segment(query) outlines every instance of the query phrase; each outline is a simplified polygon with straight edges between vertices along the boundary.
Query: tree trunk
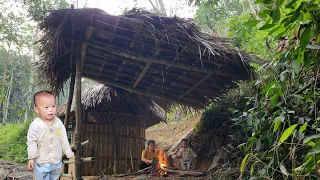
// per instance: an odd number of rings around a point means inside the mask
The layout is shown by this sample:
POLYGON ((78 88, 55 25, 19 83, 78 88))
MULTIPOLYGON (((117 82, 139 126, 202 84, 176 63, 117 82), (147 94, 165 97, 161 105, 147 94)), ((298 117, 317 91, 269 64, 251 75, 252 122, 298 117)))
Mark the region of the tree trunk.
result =
POLYGON ((153 0, 149 0, 149 1, 153 8, 156 12, 159 16, 160 15, 167 16, 166 9, 162 0, 156 0, 156 5, 151 1, 153 0), (159 7, 160 5, 160 9, 159 7))
POLYGON ((10 101, 11 93, 13 82, 13 78, 14 70, 11 71, 10 83, 8 87, 8 88, 5 99, 3 102, 3 116, 2 125, 4 126, 6 125, 8 112, 10 101))
POLYGON ((254 1, 252 0, 248 0, 248 1, 251 11, 256 18, 257 20, 261 20, 261 19, 258 15, 258 13, 256 9, 254 7, 254 1))
POLYGON ((9 49, 8 49, 6 57, 4 59, 3 74, 3 78, 1 91, 0 98, 0 107, 2 107, 3 112, 2 110, 3 115, 2 124, 4 127, 6 124, 6 119, 4 119, 6 113, 5 111, 6 107, 5 103, 6 99, 6 94, 7 94, 6 90, 7 84, 6 86, 7 82, 6 83, 7 76, 7 72, 8 60, 10 56, 10 50, 11 44, 9 44, 9 49))

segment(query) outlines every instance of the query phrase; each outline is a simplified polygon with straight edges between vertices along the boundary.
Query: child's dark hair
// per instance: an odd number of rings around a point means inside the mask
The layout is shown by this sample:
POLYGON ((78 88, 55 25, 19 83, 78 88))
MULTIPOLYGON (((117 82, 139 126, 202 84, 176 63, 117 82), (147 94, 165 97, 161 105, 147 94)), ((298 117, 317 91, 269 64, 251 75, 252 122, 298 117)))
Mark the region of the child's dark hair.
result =
POLYGON ((155 141, 153 140, 149 140, 147 143, 148 147, 150 144, 155 144, 155 141))
POLYGON ((181 142, 185 142, 188 143, 188 140, 186 139, 182 139, 181 142))
POLYGON ((35 92, 34 99, 34 105, 36 108, 36 99, 41 96, 54 96, 52 92, 45 90, 41 90, 43 91, 40 91, 36 93, 35 92))

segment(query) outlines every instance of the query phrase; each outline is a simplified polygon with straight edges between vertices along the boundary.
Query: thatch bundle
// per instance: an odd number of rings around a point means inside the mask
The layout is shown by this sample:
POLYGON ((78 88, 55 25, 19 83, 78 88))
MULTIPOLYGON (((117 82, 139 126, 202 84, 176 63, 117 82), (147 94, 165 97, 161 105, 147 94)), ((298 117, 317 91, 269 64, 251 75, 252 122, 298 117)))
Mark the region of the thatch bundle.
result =
MULTIPOLYGON (((158 123, 165 120, 165 114, 163 110, 156 104, 148 98, 144 96, 140 95, 133 94, 121 89, 100 84, 95 84, 82 92, 81 101, 82 106, 84 111, 91 112, 97 116, 106 115, 104 116, 119 114, 123 115, 120 119, 126 116, 134 116, 140 118, 146 118, 148 127, 158 123)), ((65 117, 66 103, 58 108, 57 115, 61 118, 65 117)), ((74 116, 75 104, 73 103, 71 107, 71 111, 74 116)))
POLYGON ((128 91, 168 102, 174 102, 198 108, 205 106, 214 98, 221 94, 224 89, 234 85, 232 81, 251 79, 253 72, 249 64, 253 58, 247 54, 235 50, 227 39, 215 37, 202 33, 192 21, 178 18, 162 17, 149 13, 133 11, 121 16, 112 16, 99 9, 64 9, 50 12, 44 19, 39 20, 39 28, 43 35, 39 42, 40 48, 40 61, 36 64, 39 74, 43 81, 53 89, 62 89, 63 85, 75 70, 76 59, 81 61, 83 66, 83 76, 106 84, 124 89, 128 91))

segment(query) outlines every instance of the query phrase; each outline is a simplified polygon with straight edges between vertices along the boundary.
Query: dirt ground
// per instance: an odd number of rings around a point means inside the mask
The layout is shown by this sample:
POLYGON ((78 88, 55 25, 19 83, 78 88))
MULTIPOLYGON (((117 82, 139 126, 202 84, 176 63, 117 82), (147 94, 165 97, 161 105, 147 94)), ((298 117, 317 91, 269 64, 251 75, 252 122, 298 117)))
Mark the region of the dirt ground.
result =
POLYGON ((139 175, 141 176, 130 176, 118 178, 110 178, 110 180, 205 180, 208 178, 204 177, 180 177, 176 175, 170 175, 167 177, 151 176, 143 175, 139 175))
POLYGON ((177 123, 171 123, 165 124, 167 123, 161 123, 152 127, 151 127, 146 130, 146 139, 150 139, 155 140, 158 149, 164 150, 168 150, 169 149, 183 137, 184 135, 192 130, 200 120, 200 116, 198 116, 187 120, 181 121, 177 123))

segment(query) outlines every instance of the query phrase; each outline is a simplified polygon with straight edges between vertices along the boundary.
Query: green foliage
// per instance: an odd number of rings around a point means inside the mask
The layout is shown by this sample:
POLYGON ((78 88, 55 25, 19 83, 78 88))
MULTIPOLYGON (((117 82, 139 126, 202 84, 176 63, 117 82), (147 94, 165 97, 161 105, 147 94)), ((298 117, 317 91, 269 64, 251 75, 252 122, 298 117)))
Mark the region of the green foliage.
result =
POLYGON ((27 141, 26 137, 28 129, 29 123, 28 121, 27 123, 23 124, 8 124, 4 127, 0 127, 0 132, 1 136, 0 141, 1 146, 0 147, 0 159, 2 159, 19 163, 26 163, 27 161, 27 146, 26 141, 27 141))
MULTIPOLYGON (((320 115, 319 63, 320 37, 320 8, 319 1, 311 0, 257 0, 253 8, 256 8, 259 17, 252 16, 250 11, 241 14, 230 16, 223 22, 222 30, 227 30, 227 36, 233 39, 239 48, 256 54, 261 57, 273 60, 262 68, 258 68, 258 79, 248 85, 251 90, 246 99, 246 104, 252 106, 234 106, 230 105, 229 112, 232 113, 234 125, 242 127, 243 134, 247 136, 245 142, 237 145, 243 157, 243 163, 239 163, 241 176, 252 179, 316 179, 319 171, 320 145, 319 127, 320 115)), ((195 1, 201 5, 210 1, 195 1)), ((199 130, 206 128, 206 125, 202 126, 200 122, 199 130)), ((207 6, 199 6, 200 9, 207 6)), ((216 105, 215 110, 220 109, 216 105)))

